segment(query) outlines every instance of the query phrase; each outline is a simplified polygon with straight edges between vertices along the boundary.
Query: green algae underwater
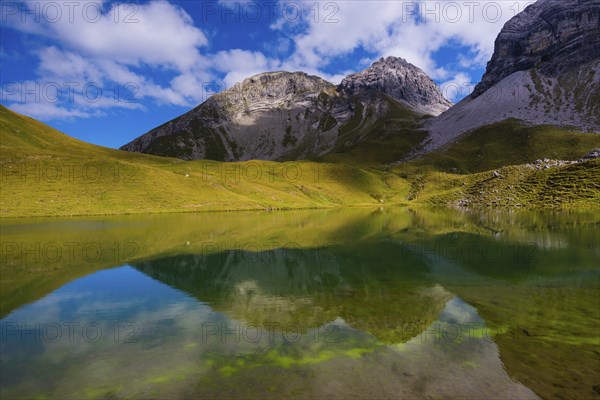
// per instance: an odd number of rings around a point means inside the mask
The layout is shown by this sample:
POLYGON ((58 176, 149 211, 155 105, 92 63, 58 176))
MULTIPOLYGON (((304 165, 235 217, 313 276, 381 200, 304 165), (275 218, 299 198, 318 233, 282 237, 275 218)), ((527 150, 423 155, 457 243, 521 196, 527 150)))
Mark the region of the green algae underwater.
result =
POLYGON ((592 212, 572 212, 408 209, 404 208, 360 208, 304 211, 142 215, 85 218, 0 220, 2 239, 0 297, 1 332, 0 395, 3 399, 22 398, 58 399, 221 398, 538 398, 588 399, 600 396, 600 214, 592 212))

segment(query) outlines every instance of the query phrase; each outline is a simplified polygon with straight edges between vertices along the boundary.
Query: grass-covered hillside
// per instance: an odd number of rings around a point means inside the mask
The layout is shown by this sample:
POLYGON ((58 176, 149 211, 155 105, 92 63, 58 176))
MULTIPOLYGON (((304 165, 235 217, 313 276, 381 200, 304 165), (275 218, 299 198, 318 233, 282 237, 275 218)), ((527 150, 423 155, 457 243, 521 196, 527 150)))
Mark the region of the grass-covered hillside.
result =
POLYGON ((2 180, 2 189, 0 195, 0 213, 2 217, 23 216, 143 213, 181 211, 332 207, 346 205, 370 205, 402 202, 406 197, 409 187, 407 183, 392 173, 386 173, 345 164, 319 163, 306 161, 285 163, 254 161, 227 164, 211 161, 186 161, 115 150, 92 145, 71 138, 33 119, 0 107, 0 153, 2 180))
POLYGON ((550 126, 524 126, 514 119, 484 127, 462 136, 459 140, 440 150, 433 152, 414 160, 394 166, 391 170, 411 183, 409 201, 437 205, 513 207, 600 208, 600 159, 565 166, 551 160, 578 160, 585 156, 593 149, 600 148, 600 135, 570 131, 550 126))
POLYGON ((588 154, 591 149, 600 147, 600 135, 592 133, 582 133, 549 126, 524 126, 516 119, 510 119, 502 122, 480 128, 464 135, 456 142, 439 151, 428 154, 409 164, 418 166, 422 169, 429 168, 433 170, 465 174, 486 171, 509 165, 516 165, 530 163, 543 158, 559 160, 576 160, 588 154))
MULTIPOLYGON (((595 208, 600 204, 600 161, 548 168, 523 165, 541 158, 576 160, 600 145, 600 136, 566 131, 549 127, 522 127, 517 121, 508 121, 481 129, 463 137, 446 148, 417 159, 390 167, 391 162, 404 156, 424 139, 412 115, 398 114, 388 121, 382 121, 379 128, 385 133, 354 145, 352 141, 320 160, 286 162, 254 161, 231 163, 208 161, 189 161, 122 151, 96 146, 71 138, 38 121, 13 112, 0 105, 0 168, 1 174, 0 217, 110 214, 263 209, 321 208, 345 206, 378 206, 391 204, 432 205, 554 207, 595 208), (497 169, 500 176, 491 175, 497 169)), ((347 131, 349 140, 354 133, 347 131)))

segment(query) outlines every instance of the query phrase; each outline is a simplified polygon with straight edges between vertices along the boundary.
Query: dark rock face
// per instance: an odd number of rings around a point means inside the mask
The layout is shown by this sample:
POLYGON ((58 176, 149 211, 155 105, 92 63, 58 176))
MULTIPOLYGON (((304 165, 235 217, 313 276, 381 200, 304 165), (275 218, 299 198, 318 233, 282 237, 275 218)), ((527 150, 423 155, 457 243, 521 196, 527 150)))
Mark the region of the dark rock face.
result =
POLYGON ((438 87, 425 72, 401 58, 395 57, 382 58, 365 70, 348 76, 339 85, 338 89, 350 94, 358 93, 365 90, 378 90, 404 103, 410 108, 417 112, 424 114, 438 115, 450 108, 453 104, 444 97, 438 87))
POLYGON ((539 0, 506 23, 496 40, 494 53, 481 82, 477 86, 470 97, 475 98, 500 81, 515 72, 538 68, 540 73, 550 76, 555 76, 600 57, 600 0, 539 0))

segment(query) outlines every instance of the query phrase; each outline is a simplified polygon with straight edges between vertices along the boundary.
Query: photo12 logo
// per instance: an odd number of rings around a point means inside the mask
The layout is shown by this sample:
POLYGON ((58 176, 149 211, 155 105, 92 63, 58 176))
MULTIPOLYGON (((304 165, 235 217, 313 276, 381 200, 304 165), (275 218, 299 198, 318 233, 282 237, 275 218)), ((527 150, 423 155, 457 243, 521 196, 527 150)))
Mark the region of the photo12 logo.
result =
POLYGON ((104 83, 102 82, 2 82, 0 90, 0 100, 3 102, 16 102, 25 103, 29 102, 40 103, 48 103, 55 104, 61 102, 65 102, 74 103, 80 100, 86 103, 97 103, 103 100, 113 101, 115 103, 122 103, 137 104, 139 101, 137 97, 140 91, 139 85, 134 82, 121 83, 115 82, 104 83))
POLYGON ((103 1, 2 1, 0 4, 0 21, 3 23, 26 23, 30 22, 51 24, 56 23, 69 23, 73 24, 81 22, 90 23, 97 23, 104 17, 116 24, 121 23, 131 24, 140 22, 137 17, 140 7, 138 2, 132 1, 116 3, 111 6, 109 15, 104 13, 105 6, 103 1))
POLYGON ((4 162, 0 166, 1 183, 7 183, 26 182, 35 183, 46 182, 50 183, 69 182, 76 182, 82 184, 123 183, 135 182, 138 178, 139 167, 129 164, 116 162, 112 163, 98 162, 82 162, 56 161, 52 160, 52 162, 32 161, 4 162))
POLYGON ((339 335, 340 329, 337 325, 331 324, 323 326, 306 328, 295 323, 281 324, 277 322, 266 322, 263 327, 259 326, 254 326, 237 322, 232 324, 211 322, 204 322, 201 326, 201 337, 202 343, 206 343, 210 341, 219 341, 222 343, 257 343, 266 341, 270 343, 275 342, 276 337, 280 337, 289 343, 295 343, 300 342, 304 337, 317 343, 331 344, 339 342, 339 335))
POLYGON ((269 183, 280 181, 291 183, 309 182, 312 183, 329 183, 338 182, 339 168, 333 165, 313 164, 307 164, 291 162, 275 164, 267 164, 251 161, 243 163, 223 163, 207 161, 202 164, 201 178, 203 182, 238 183, 242 182, 257 183, 269 183))
POLYGON ((115 242, 26 242, 10 242, 4 241, 0 243, 0 259, 3 264, 48 263, 60 263, 79 262, 96 263, 102 261, 123 262, 132 258, 139 252, 139 245, 133 241, 123 243, 115 242))
POLYGON ((324 244, 321 248, 316 248, 308 252, 301 250, 302 246, 298 243, 292 242, 285 242, 270 241, 266 242, 258 242, 236 243, 232 245, 225 245, 221 243, 213 242, 203 242, 199 243, 187 242, 187 246, 192 246, 200 249, 200 254, 204 263, 210 257, 216 257, 221 259, 221 263, 226 263, 233 258, 249 263, 267 264, 282 259, 288 262, 300 262, 303 260, 321 264, 337 264, 341 261, 330 249, 333 245, 333 243, 324 244))
POLYGON ((340 22, 340 3, 332 1, 270 1, 262 2, 256 1, 221 0, 217 1, 201 1, 201 19, 203 23, 209 22, 232 23, 258 23, 281 24, 297 24, 303 21, 315 23, 334 24, 340 22))
POLYGON ((441 23, 467 23, 485 22, 489 24, 495 24, 514 16, 520 13, 528 6, 535 3, 535 1, 454 1, 427 0, 419 2, 409 1, 397 1, 398 6, 402 7, 403 13, 402 22, 407 23, 414 20, 424 23, 428 22, 441 23))
POLYGON ((0 325, 0 340, 2 344, 19 343, 23 344, 30 343, 67 343, 71 344, 82 341, 88 343, 96 343, 102 340, 107 340, 116 343, 135 343, 139 341, 138 336, 140 332, 140 327, 134 322, 121 322, 109 324, 105 323, 93 322, 64 321, 62 322, 26 322, 3 321, 0 325))

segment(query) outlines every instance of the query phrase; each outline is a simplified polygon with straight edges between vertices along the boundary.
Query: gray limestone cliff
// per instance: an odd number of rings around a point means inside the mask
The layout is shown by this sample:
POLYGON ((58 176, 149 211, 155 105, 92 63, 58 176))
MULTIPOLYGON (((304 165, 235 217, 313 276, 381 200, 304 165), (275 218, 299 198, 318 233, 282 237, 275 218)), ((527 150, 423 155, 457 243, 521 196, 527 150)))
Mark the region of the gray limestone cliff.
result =
POLYGON ((462 134, 487 125, 511 118, 517 119, 528 125, 552 125, 580 131, 600 133, 600 0, 539 0, 506 23, 495 42, 495 50, 481 82, 476 86, 473 93, 441 115, 428 121, 425 127, 430 136, 422 152, 430 151, 449 143, 462 134))
POLYGON ((540 74, 551 76, 558 76, 600 57, 600 0, 539 0, 506 23, 495 42, 495 49, 482 80, 476 87, 472 95, 475 98, 513 73, 538 68, 540 74))

